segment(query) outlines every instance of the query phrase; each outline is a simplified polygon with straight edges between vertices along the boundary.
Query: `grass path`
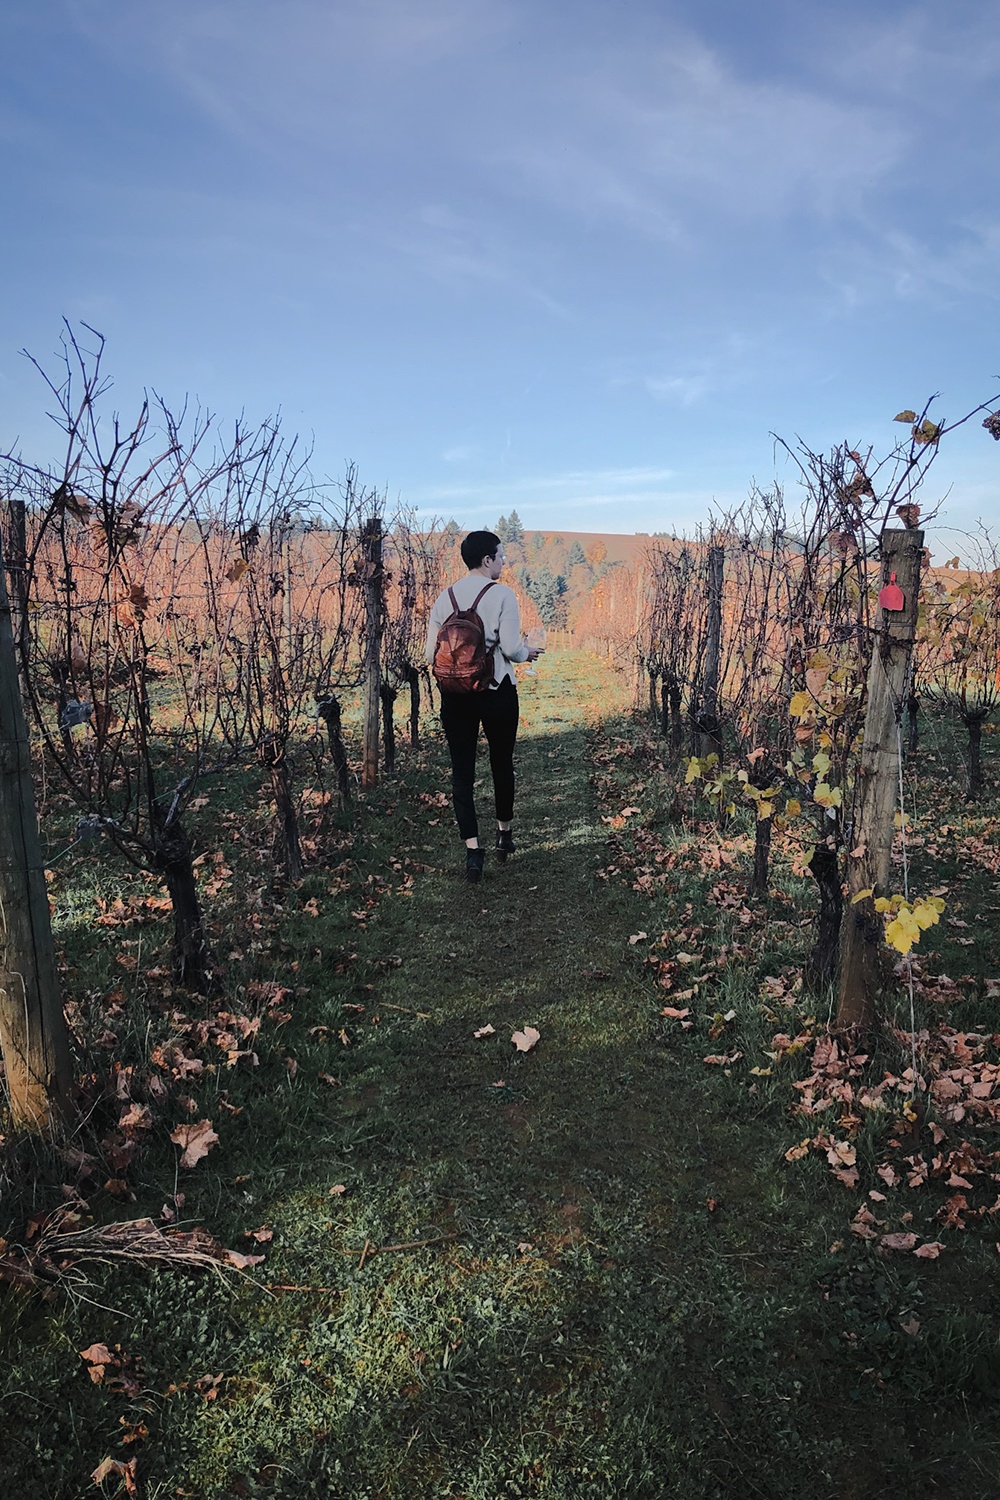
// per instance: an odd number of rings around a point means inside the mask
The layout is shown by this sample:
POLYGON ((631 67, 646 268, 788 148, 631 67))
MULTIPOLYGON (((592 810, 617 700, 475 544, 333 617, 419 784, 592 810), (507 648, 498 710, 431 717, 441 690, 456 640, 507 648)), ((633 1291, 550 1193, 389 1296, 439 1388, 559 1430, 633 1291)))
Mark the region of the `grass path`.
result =
MULTIPOLYGON (((342 1496, 351 1500, 535 1500, 879 1495, 903 1486, 912 1494, 995 1494, 994 1440, 968 1416, 969 1338, 942 1301, 942 1339, 921 1346, 898 1331, 898 1318, 920 1301, 926 1320, 935 1296, 890 1264, 828 1255, 847 1218, 846 1195, 811 1161, 789 1171, 787 1104, 701 1064, 704 1042, 662 1026, 654 977, 629 935, 690 922, 695 890, 662 889, 653 899, 607 878, 607 831, 592 783, 594 757, 622 705, 619 683, 589 657, 550 655, 523 686, 516 857, 471 888, 458 879, 462 847, 435 796, 446 783, 439 739, 371 798, 355 841, 349 891, 332 897, 329 878, 311 875, 271 954, 274 977, 303 991, 256 1072, 219 1074, 198 1102, 223 1137, 218 1150, 186 1179, 187 1211, 233 1245, 262 1230, 268 1257, 253 1273, 284 1292, 125 1273, 110 1278, 97 1306, 73 1306, 20 1327, 18 1382, 6 1391, 7 1410, 30 1431, 9 1449, 14 1500, 41 1476, 53 1500, 87 1494, 89 1472, 106 1453, 135 1454, 143 1496, 342 1496), (136 1373, 134 1387, 90 1386, 75 1351, 96 1340, 121 1344, 136 1373), (887 1328, 878 1359, 901 1378, 880 1388, 865 1372, 875 1326, 887 1328), (519 1054, 510 1035, 530 1024, 541 1034, 534 1050, 519 1054)), ((756 1013, 758 976, 752 962, 726 973, 724 1003, 756 1013)), ((169 1147, 146 1168, 145 1197, 155 1213, 171 1173, 169 1147)))

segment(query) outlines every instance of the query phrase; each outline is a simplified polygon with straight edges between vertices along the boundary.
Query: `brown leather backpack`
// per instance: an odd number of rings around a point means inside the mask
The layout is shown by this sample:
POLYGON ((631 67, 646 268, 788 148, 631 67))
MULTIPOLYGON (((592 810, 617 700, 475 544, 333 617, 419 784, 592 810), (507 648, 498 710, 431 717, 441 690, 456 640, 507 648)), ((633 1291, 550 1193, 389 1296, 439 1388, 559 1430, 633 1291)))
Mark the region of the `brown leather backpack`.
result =
POLYGON ((477 611, 480 602, 487 591, 495 585, 491 580, 478 594, 469 609, 460 609, 453 589, 449 587, 448 592, 454 611, 445 621, 438 632, 432 665, 432 672, 441 691, 449 693, 472 693, 486 691, 494 680, 494 647, 487 647, 485 627, 477 611))

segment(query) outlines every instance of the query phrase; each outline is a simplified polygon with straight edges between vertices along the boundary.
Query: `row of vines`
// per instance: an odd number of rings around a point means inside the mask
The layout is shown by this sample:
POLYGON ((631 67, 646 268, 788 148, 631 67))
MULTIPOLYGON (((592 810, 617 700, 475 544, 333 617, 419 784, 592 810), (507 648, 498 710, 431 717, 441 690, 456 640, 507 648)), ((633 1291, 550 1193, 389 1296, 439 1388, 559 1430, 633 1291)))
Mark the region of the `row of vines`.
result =
MULTIPOLYGON (((969 796, 976 797, 983 786, 979 750, 982 726, 1000 705, 1000 556, 987 532, 968 540, 979 566, 930 568, 916 497, 950 427, 931 420, 925 412, 900 412, 909 434, 882 459, 844 444, 825 454, 780 445, 796 471, 798 500, 791 506, 781 488, 754 489, 742 509, 714 519, 706 534, 692 542, 664 541, 651 545, 646 561, 637 661, 648 688, 648 701, 679 783, 695 784, 724 823, 740 804, 752 808, 756 822, 751 891, 766 896, 773 840, 782 840, 794 864, 814 877, 818 893, 816 930, 803 977, 814 990, 835 986, 840 1024, 874 1023, 887 968, 883 936, 899 958, 939 916, 944 904, 936 895, 912 892, 906 879, 904 758, 916 753, 920 706, 934 704, 959 716, 967 731, 969 796)), ((1000 420, 991 413, 982 424, 995 438, 1000 420)))
MULTIPOLYGON (((417 531, 405 511, 388 512, 385 495, 362 485, 352 468, 339 483, 319 484, 310 473, 308 453, 273 420, 252 428, 240 420, 227 435, 205 410, 173 410, 153 396, 128 423, 110 410, 100 342, 86 350, 68 330, 58 376, 43 373, 62 438, 62 462, 42 467, 8 453, 0 470, 0 499, 12 665, 26 724, 20 746, 11 724, 4 724, 4 770, 25 780, 27 754, 76 810, 75 842, 106 841, 122 858, 165 882, 173 912, 175 977, 189 988, 209 993, 220 982, 198 891, 188 813, 207 779, 239 774, 274 805, 278 860, 290 882, 304 873, 295 772, 307 764, 335 811, 344 811, 354 788, 341 713, 345 693, 361 708, 360 784, 371 786, 395 755, 394 699, 408 691, 410 738, 419 738, 425 620, 454 542, 437 529, 417 531)), ((31 1005, 8 986, 0 1031, 15 1114, 47 1119, 47 1099, 67 1093, 68 1049, 50 1045, 57 1005, 31 1005)), ((6 973, 37 972, 47 923, 43 881, 25 941, 34 951, 17 955, 7 929, 6 973)), ((40 853, 23 856, 30 873, 12 871, 11 894, 21 876, 38 884, 40 853)), ((3 802, 18 825, 26 822, 9 791, 3 802)))

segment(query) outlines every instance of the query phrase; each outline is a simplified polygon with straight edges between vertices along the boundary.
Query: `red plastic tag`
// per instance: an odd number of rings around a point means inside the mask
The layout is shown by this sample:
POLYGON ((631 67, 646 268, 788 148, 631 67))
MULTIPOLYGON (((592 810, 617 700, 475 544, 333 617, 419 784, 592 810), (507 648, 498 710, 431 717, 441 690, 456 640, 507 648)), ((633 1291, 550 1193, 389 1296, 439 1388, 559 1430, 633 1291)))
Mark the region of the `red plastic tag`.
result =
POLYGON ((879 596, 879 604, 885 611, 899 611, 903 609, 905 602, 903 593, 896 582, 896 573, 892 572, 890 576, 890 582, 881 589, 879 596))

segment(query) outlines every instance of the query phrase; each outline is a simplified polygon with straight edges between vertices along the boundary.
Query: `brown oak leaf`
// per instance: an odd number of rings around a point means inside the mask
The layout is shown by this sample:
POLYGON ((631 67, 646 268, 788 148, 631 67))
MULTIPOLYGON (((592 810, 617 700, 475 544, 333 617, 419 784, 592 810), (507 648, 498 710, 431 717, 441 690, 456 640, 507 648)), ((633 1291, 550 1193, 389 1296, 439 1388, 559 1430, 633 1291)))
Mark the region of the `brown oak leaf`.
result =
POLYGON ((182 1148, 180 1167, 193 1168, 219 1140, 210 1120, 203 1119, 190 1124, 179 1125, 170 1135, 170 1140, 182 1148))

